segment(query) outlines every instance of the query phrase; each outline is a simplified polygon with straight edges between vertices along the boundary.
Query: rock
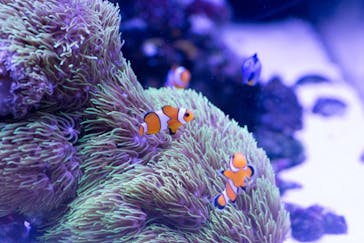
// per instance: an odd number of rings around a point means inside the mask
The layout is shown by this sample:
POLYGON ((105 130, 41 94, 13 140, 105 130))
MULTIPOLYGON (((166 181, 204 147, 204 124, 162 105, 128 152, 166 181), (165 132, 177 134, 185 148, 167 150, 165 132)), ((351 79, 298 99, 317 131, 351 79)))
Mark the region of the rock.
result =
POLYGON ((312 241, 320 239, 324 233, 323 218, 321 214, 322 208, 318 206, 312 206, 306 209, 304 209, 296 205, 292 204, 285 208, 290 212, 291 225, 292 235, 295 239, 299 241, 304 242, 312 241))
POLYGON ((364 163, 364 151, 363 151, 360 157, 360 161, 364 163))
POLYGON ((302 163, 305 159, 304 148, 300 142, 293 137, 293 135, 287 135, 281 132, 277 132, 265 129, 261 127, 256 130, 254 134, 258 142, 258 145, 264 149, 267 153, 271 161, 272 165, 276 172, 280 172, 282 170, 287 169, 302 163))
POLYGON ((287 86, 278 78, 273 78, 270 82, 263 86, 258 100, 259 106, 260 116, 259 123, 266 128, 288 134, 292 134, 293 132, 302 128, 302 106, 299 104, 298 99, 293 88, 287 86))
POLYGON ((321 115, 325 117, 338 116, 340 116, 344 114, 346 110, 347 106, 344 102, 334 98, 328 97, 321 97, 316 100, 316 101, 314 106, 312 110, 313 113, 321 115))
POLYGON ((292 235, 296 240, 304 242, 317 240, 322 237, 323 234, 341 234, 347 232, 347 226, 345 218, 343 216, 337 215, 332 212, 325 210, 322 206, 316 205, 311 206, 305 209, 294 204, 288 203, 286 205, 286 210, 290 212, 292 235))
POLYGON ((308 74, 310 75, 306 75, 297 80, 295 86, 307 84, 311 84, 326 83, 331 81, 327 78, 323 76, 315 74, 308 74))
POLYGON ((330 234, 340 234, 347 233, 347 226, 345 218, 343 216, 337 215, 331 212, 329 212, 324 215, 324 227, 325 233, 330 234))

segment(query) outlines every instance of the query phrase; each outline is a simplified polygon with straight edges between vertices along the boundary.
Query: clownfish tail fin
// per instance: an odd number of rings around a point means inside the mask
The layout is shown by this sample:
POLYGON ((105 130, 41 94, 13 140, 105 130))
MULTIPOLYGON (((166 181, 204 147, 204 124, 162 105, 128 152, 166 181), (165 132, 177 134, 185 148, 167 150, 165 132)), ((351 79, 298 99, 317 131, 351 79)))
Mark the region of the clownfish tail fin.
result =
POLYGON ((215 207, 216 207, 221 210, 224 209, 226 204, 223 194, 220 194, 215 197, 213 202, 215 207))
POLYGON ((146 124, 144 121, 139 127, 139 136, 143 136, 146 132, 146 124))

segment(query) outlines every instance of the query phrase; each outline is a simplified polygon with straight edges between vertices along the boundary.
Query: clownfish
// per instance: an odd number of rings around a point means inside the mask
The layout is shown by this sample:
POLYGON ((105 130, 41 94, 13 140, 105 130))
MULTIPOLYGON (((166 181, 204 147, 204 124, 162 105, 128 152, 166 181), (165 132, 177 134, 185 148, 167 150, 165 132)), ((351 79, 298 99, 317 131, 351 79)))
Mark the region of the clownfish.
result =
POLYGON ((241 153, 236 153, 230 157, 230 162, 229 160, 230 169, 222 171, 221 172, 227 179, 226 185, 224 191, 216 196, 214 199, 214 206, 219 209, 223 209, 229 201, 234 203, 237 197, 238 192, 239 188, 245 190, 245 184, 246 180, 251 178, 254 174, 254 167, 247 164, 247 160, 245 156, 241 153))
POLYGON ((152 112, 148 112, 144 117, 144 122, 140 125, 139 130, 139 135, 141 136, 145 134, 155 134, 163 130, 168 129, 171 135, 175 134, 180 126, 189 122, 193 119, 193 114, 190 110, 183 108, 177 108, 167 105, 162 107, 162 109, 157 111, 152 112))
POLYGON ((182 66, 173 66, 169 71, 167 75, 165 86, 168 87, 183 89, 187 88, 189 85, 189 83, 191 78, 191 74, 189 70, 182 66))
POLYGON ((254 55, 250 57, 245 60, 244 61, 242 65, 242 83, 250 86, 254 86, 260 79, 261 70, 262 66, 260 61, 257 56, 257 54, 254 54, 254 55))

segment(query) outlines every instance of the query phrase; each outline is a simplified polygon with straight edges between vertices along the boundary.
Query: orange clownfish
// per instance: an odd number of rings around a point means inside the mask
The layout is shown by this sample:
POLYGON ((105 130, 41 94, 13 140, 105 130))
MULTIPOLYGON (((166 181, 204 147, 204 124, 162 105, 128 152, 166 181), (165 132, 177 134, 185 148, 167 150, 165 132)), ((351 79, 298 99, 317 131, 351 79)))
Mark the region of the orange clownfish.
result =
POLYGON ((245 190, 245 180, 251 178, 254 174, 254 167, 247 164, 247 160, 245 156, 241 153, 236 153, 230 157, 230 163, 229 161, 230 168, 229 170, 225 170, 221 172, 227 179, 226 185, 224 191, 215 197, 214 202, 214 206, 220 209, 223 209, 229 201, 235 202, 239 188, 245 190))
POLYGON ((175 134, 180 126, 189 122, 193 119, 193 114, 190 110, 183 108, 177 108, 167 105, 162 107, 162 109, 154 112, 148 112, 144 117, 144 122, 140 125, 139 130, 139 135, 141 136, 145 134, 155 134, 162 130, 168 129, 171 135, 175 134))
POLYGON ((191 74, 189 70, 182 66, 173 66, 168 72, 166 81, 165 86, 168 87, 183 89, 187 88, 189 84, 191 78, 191 74))

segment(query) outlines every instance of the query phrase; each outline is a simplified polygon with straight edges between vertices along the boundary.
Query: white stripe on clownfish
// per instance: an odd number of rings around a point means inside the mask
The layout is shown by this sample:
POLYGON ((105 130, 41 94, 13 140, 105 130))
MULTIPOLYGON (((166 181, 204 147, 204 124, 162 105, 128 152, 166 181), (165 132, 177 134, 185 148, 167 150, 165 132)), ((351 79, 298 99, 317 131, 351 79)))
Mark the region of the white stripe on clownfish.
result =
POLYGON ((186 108, 180 108, 178 112, 178 121, 183 124, 186 124, 186 122, 183 117, 186 112, 186 108))
POLYGON ((225 201, 225 204, 227 204, 230 200, 227 195, 226 189, 224 189, 222 193, 223 196, 225 201))
POLYGON ((229 179, 228 182, 231 188, 236 195, 237 195, 238 188, 236 187, 232 181, 232 180, 229 179))
POLYGON ((229 165, 230 165, 230 169, 234 172, 238 172, 239 170, 239 168, 236 168, 233 164, 233 158, 231 157, 229 165))
POLYGON ((187 69, 182 66, 180 66, 176 68, 174 75, 174 80, 177 85, 182 86, 186 85, 186 83, 182 80, 182 76, 183 72, 187 71, 187 69))
POLYGON ((161 128, 160 130, 164 130, 168 128, 168 122, 171 118, 166 115, 162 110, 159 110, 155 112, 157 115, 159 119, 161 128))
POLYGON ((189 70, 182 66, 179 66, 173 65, 169 71, 168 71, 166 80, 165 85, 166 87, 183 89, 188 87, 191 77, 189 70))

